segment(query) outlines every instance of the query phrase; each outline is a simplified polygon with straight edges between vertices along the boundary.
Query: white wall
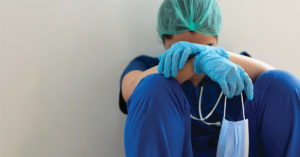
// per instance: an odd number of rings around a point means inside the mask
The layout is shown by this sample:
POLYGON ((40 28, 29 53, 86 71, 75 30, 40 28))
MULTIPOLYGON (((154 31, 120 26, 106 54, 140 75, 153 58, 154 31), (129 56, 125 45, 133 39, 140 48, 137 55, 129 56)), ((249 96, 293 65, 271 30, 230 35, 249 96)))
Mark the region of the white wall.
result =
POLYGON ((298 47, 300 44, 300 0, 263 0, 219 0, 223 15, 223 28, 220 37, 220 45, 235 52, 239 52, 245 50, 249 52, 254 57, 264 61, 276 67, 276 68, 288 70, 300 78, 300 51, 298 47))
MULTIPOLYGON (((155 28, 157 11, 162 0, 145 1, 141 0, 118 0, 112 1, 90 0, 2 0, 1 4, 0 39, 1 54, 0 75, 0 100, 1 104, 0 113, 0 147, 1 157, 69 157, 124 156, 123 139, 123 130, 126 117, 119 112, 118 105, 119 77, 124 67, 133 57, 143 53, 155 56, 163 52, 163 48, 158 39, 155 28)), ((300 35, 299 0, 288 0, 284 1, 274 0, 261 1, 257 0, 219 0, 224 19, 224 25, 220 38, 220 45, 235 52, 246 50, 255 57, 283 69, 289 70, 300 77, 300 64, 297 60, 300 56, 298 48, 300 35)))

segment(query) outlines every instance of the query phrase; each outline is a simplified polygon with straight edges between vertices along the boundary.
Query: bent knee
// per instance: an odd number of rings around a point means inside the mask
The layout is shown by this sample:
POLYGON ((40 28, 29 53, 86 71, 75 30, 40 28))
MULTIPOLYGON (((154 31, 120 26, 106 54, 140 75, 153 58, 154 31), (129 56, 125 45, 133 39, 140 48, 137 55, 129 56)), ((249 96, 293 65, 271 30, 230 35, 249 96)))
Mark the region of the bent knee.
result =
POLYGON ((290 73, 286 71, 280 70, 271 70, 263 73, 262 73, 256 81, 254 85, 254 93, 263 93, 261 92, 268 93, 276 93, 278 94, 284 92, 293 93, 296 91, 300 92, 300 81, 295 76, 290 73))
POLYGON ((162 74, 154 73, 156 74, 151 74, 142 79, 138 86, 140 86, 137 88, 142 88, 145 95, 150 95, 154 96, 158 94, 159 93, 164 93, 172 91, 176 91, 181 90, 181 87, 178 81, 172 78, 165 78, 162 74))
MULTIPOLYGON (((130 102, 140 103, 150 111, 151 110, 155 112, 169 112, 175 109, 176 110, 180 110, 184 112, 190 109, 187 109, 189 106, 184 94, 184 93, 178 81, 174 79, 170 78, 166 78, 161 74, 151 74, 142 79, 132 94, 130 102)), ((132 104, 127 104, 130 105, 134 105, 132 104)))
POLYGON ((296 85, 300 83, 299 80, 295 76, 288 72, 283 70, 272 70, 262 73, 256 81, 256 82, 261 83, 263 83, 272 86, 277 86, 285 88, 292 88, 296 85))

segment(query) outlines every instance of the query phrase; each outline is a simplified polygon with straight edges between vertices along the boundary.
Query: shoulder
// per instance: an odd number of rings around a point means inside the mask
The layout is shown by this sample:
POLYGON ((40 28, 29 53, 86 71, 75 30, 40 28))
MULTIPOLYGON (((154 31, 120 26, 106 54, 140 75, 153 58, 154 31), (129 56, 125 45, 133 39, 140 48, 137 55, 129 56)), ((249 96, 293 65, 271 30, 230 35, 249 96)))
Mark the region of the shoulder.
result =
POLYGON ((146 55, 140 55, 136 57, 131 61, 141 61, 147 63, 158 64, 159 61, 157 57, 153 57, 146 55))

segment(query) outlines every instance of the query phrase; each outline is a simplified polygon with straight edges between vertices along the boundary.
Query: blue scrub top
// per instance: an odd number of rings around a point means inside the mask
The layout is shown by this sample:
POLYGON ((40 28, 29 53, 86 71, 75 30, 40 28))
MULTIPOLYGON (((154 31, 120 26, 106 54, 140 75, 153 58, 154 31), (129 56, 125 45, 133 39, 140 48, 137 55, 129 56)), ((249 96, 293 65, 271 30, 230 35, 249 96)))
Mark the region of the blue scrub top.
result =
MULTIPOLYGON (((190 113, 194 116, 199 118, 198 107, 199 98, 200 92, 200 87, 203 86, 202 105, 202 116, 205 117, 211 110, 214 106, 220 94, 221 90, 218 84, 214 82, 206 75, 196 88, 191 81, 185 81, 181 86, 190 105, 190 113)), ((207 125, 200 121, 195 120, 191 118, 191 135, 192 143, 194 154, 205 152, 208 154, 215 154, 217 146, 220 129, 221 128, 213 125, 207 125)), ((135 70, 139 70, 144 71, 154 66, 158 65, 159 61, 157 58, 152 57, 144 55, 142 55, 135 58, 130 62, 121 75, 120 84, 121 85, 123 77, 129 72, 135 70)), ((231 99, 227 100, 226 119, 236 121, 242 119, 241 112, 241 101, 240 96, 236 96, 231 99)), ((205 121, 207 122, 213 122, 222 121, 224 105, 224 96, 223 96, 212 116, 205 121)), ((127 114, 127 105, 124 100, 122 96, 121 90, 120 89, 119 100, 119 106, 121 110, 125 114, 127 114)), ((243 51, 241 54, 250 57, 250 55, 243 51)))

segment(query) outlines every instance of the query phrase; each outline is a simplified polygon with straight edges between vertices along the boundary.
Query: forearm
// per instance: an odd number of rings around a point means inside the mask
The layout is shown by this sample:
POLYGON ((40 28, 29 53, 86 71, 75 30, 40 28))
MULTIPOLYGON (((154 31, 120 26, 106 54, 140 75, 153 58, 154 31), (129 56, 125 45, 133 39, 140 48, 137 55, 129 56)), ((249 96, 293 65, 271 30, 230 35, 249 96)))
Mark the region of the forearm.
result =
MULTIPOLYGON (((191 77, 196 74, 193 71, 193 60, 195 58, 193 58, 189 60, 188 60, 186 64, 183 68, 184 69, 179 70, 178 73, 177 77, 174 77, 174 79, 176 79, 180 84, 191 78, 191 77)), ((145 71, 140 73, 137 77, 136 81, 135 82, 135 86, 139 83, 141 79, 142 79, 148 75, 155 73, 158 73, 157 68, 157 66, 155 66, 145 71)))
POLYGON ((274 67, 256 59, 248 57, 234 53, 230 52, 228 52, 230 60, 231 61, 236 64, 240 65, 242 67, 252 80, 254 82, 260 75, 261 74, 266 71, 274 69, 274 67))
MULTIPOLYGON (((122 84, 122 94, 125 101, 126 103, 127 101, 138 84, 143 78, 151 74, 158 73, 157 68, 157 66, 155 66, 145 71, 139 71, 137 70, 129 72, 124 78, 122 84)), ((178 75, 173 79, 176 79, 180 84, 191 78, 191 77, 196 74, 193 71, 193 58, 189 60, 188 60, 186 64, 182 69, 178 71, 178 75)))
MULTIPOLYGON (((228 52, 230 60, 231 61, 236 64, 240 65, 242 67, 252 80, 254 82, 263 72, 274 69, 275 68, 261 61, 255 59, 230 52, 228 52)), ((129 73, 124 77, 122 85, 122 93, 123 97, 126 102, 132 93, 135 88, 142 79, 147 76, 154 73, 158 73, 157 69, 157 65, 145 71, 133 71, 129 73)), ((178 73, 177 77, 173 78, 175 79, 181 84, 187 80, 191 79, 195 74, 193 70, 193 65, 194 57, 189 60, 188 60, 183 69, 179 70, 178 73)))

